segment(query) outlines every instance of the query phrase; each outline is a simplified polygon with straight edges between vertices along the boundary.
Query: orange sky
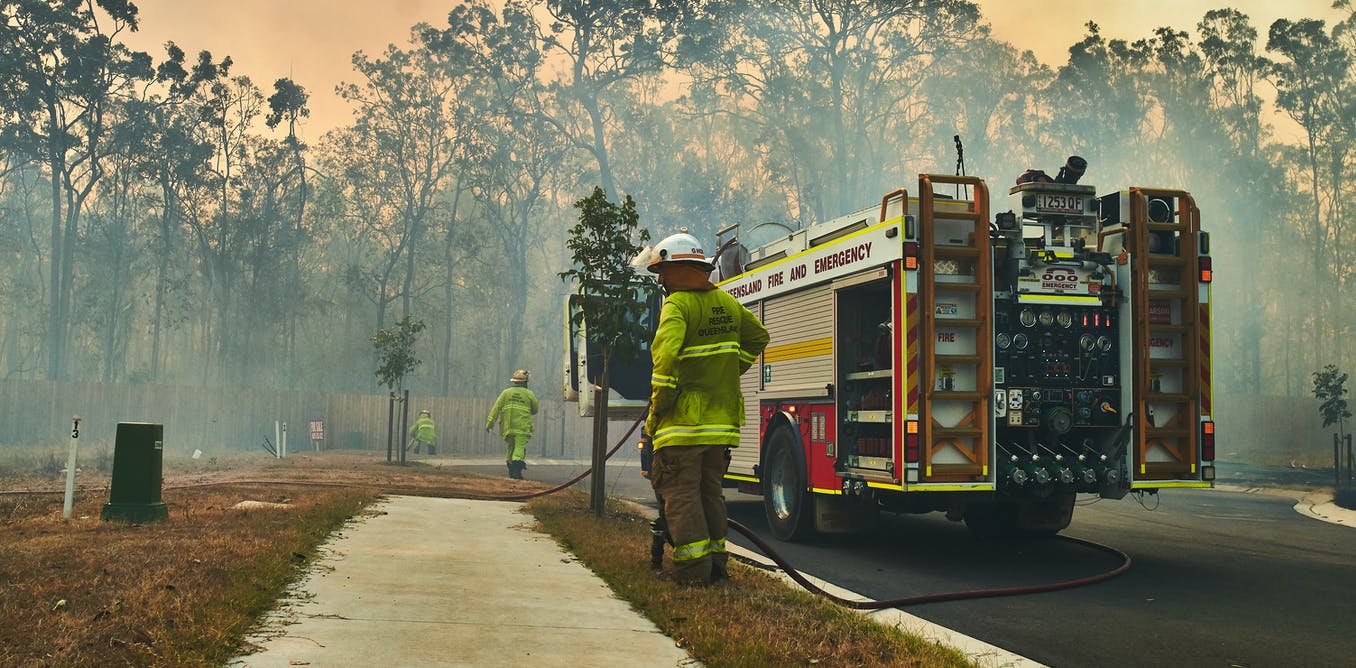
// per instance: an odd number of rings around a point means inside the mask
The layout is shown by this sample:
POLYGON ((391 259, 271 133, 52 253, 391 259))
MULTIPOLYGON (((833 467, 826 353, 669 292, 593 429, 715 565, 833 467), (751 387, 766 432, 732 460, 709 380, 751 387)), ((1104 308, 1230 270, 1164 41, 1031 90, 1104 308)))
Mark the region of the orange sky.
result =
MULTIPOLYGON (((141 29, 125 40, 135 48, 150 51, 157 59, 163 55, 162 43, 172 39, 192 57, 201 49, 211 50, 217 59, 229 54, 235 63, 234 74, 248 74, 267 96, 275 79, 290 76, 310 92, 312 115, 302 131, 304 139, 316 139, 327 129, 348 122, 350 111, 333 91, 340 82, 353 79, 350 56, 358 50, 377 55, 390 43, 406 44, 410 26, 421 21, 442 25, 454 0, 235 0, 228 2, 201 0, 133 0, 140 9, 141 29)), ((1250 15, 1264 43, 1269 24, 1278 17, 1337 19, 1341 15, 1330 9, 1331 0, 1209 0, 1043 0, 1037 3, 1014 0, 978 0, 997 38, 1034 51, 1041 60, 1054 66, 1064 63, 1068 46, 1082 37, 1084 23, 1094 19, 1108 38, 1136 39, 1150 35, 1153 28, 1164 25, 1191 30, 1208 9, 1230 6, 1250 15)))

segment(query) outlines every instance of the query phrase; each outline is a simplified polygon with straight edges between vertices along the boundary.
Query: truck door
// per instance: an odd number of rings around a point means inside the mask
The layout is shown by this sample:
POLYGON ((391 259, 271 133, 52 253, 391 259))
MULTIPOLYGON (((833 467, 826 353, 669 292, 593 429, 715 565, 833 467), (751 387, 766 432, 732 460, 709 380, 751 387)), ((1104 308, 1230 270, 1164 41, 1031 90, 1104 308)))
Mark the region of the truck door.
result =
MULTIPOLYGON (((646 331, 640 354, 633 360, 621 360, 614 357, 609 372, 609 385, 611 390, 608 396, 609 416, 620 419, 631 419, 641 415, 649 401, 652 366, 649 348, 657 324, 663 296, 655 289, 643 295, 637 295, 637 299, 645 301, 646 307, 639 318, 646 331)), ((580 312, 582 301, 578 295, 571 295, 566 301, 564 317, 565 345, 565 358, 563 368, 564 401, 578 401, 580 416, 593 416, 596 384, 602 373, 602 353, 600 344, 589 341, 587 334, 588 314, 584 314, 583 324, 575 326, 575 314, 580 312)))

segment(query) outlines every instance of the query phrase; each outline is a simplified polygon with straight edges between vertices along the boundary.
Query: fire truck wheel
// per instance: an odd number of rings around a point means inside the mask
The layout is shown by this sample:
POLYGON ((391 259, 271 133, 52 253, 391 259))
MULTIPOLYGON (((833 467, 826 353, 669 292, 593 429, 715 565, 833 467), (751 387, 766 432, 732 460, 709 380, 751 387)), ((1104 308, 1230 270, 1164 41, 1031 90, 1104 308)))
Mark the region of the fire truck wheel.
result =
POLYGON ((1073 493, 1059 493, 1046 498, 1010 500, 1003 502, 974 503, 967 506, 964 519, 967 526, 971 531, 981 536, 1011 538, 1048 538, 1054 536, 1067 527, 1071 519, 1075 496, 1073 493))
POLYGON ((1014 503, 991 503, 971 503, 966 506, 964 520, 967 527, 970 531, 978 535, 988 537, 1009 537, 1015 535, 1016 509, 1014 503))
POLYGON ((808 489, 804 454, 797 434, 790 426, 782 425, 774 430, 768 441, 762 476, 765 512, 771 533, 781 541, 800 541, 809 539, 815 536, 814 523, 815 499, 808 489))
POLYGON ((1057 493, 1045 498, 1029 500, 1017 507, 1016 526, 1023 537, 1053 537, 1070 524, 1076 498, 1073 492, 1057 493))

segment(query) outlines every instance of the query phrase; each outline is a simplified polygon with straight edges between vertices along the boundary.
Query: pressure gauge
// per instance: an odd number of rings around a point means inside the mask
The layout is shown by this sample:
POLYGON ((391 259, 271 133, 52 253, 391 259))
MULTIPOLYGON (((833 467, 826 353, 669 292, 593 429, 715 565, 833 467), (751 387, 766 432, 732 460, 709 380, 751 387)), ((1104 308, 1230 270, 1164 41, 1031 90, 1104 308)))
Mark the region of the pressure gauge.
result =
POLYGON ((1064 328, 1068 328, 1072 325, 1073 319, 1072 314, 1067 311, 1060 311, 1057 316, 1057 321, 1060 326, 1064 328))
POLYGON ((1031 327, 1035 325, 1036 321, 1036 317, 1035 313, 1032 309, 1026 308, 1021 311, 1019 315, 1019 320, 1022 325, 1026 327, 1031 327))
POLYGON ((1108 351, 1111 347, 1111 339, 1104 335, 1098 337, 1097 342, 1097 347, 1103 351, 1108 351))
POLYGON ((1027 335, 1019 332, 1013 336, 1013 345, 1019 350, 1024 350, 1028 347, 1029 341, 1027 335))
POLYGON ((1039 321, 1042 327, 1050 327, 1054 320, 1054 315, 1049 311, 1042 311, 1039 315, 1039 321))
POLYGON ((1080 348, 1085 351, 1091 351, 1094 347, 1096 343, 1094 337, 1089 334, 1085 334, 1080 337, 1079 342, 1080 348))
POLYGON ((996 337, 996 343, 999 350, 1007 350, 1011 343, 1011 337, 1006 333, 998 333, 996 337))

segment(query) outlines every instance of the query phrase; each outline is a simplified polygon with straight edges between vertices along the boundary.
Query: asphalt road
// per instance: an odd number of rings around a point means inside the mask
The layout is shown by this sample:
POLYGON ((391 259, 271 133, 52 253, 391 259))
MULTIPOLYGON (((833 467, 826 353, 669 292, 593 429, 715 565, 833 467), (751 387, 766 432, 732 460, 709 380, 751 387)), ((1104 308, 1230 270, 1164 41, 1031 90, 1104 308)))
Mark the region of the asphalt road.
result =
MULTIPOLYGON (((1212 490, 1171 490, 1138 503, 1133 496, 1119 501, 1081 501, 1065 534, 1112 546, 1131 555, 1134 565, 1126 574, 1102 583, 1049 593, 927 604, 907 609, 912 614, 1051 666, 1352 666, 1356 658, 1356 528, 1329 524, 1295 513, 1293 500, 1273 495, 1212 490)), ((873 598, 882 599, 933 593, 1030 585, 1082 578, 1116 567, 1118 560, 1102 552, 1063 540, 1011 541, 981 539, 937 513, 914 516, 883 515, 882 526, 869 533, 792 545, 765 538, 805 572, 873 598)), ((608 494, 652 504, 647 482, 637 474, 633 462, 608 464, 608 494)), ((761 499, 727 490, 730 517, 761 533, 766 529, 761 499)), ((587 466, 532 466, 529 478, 563 481, 587 466)), ((494 475, 504 467, 467 467, 494 475)))

